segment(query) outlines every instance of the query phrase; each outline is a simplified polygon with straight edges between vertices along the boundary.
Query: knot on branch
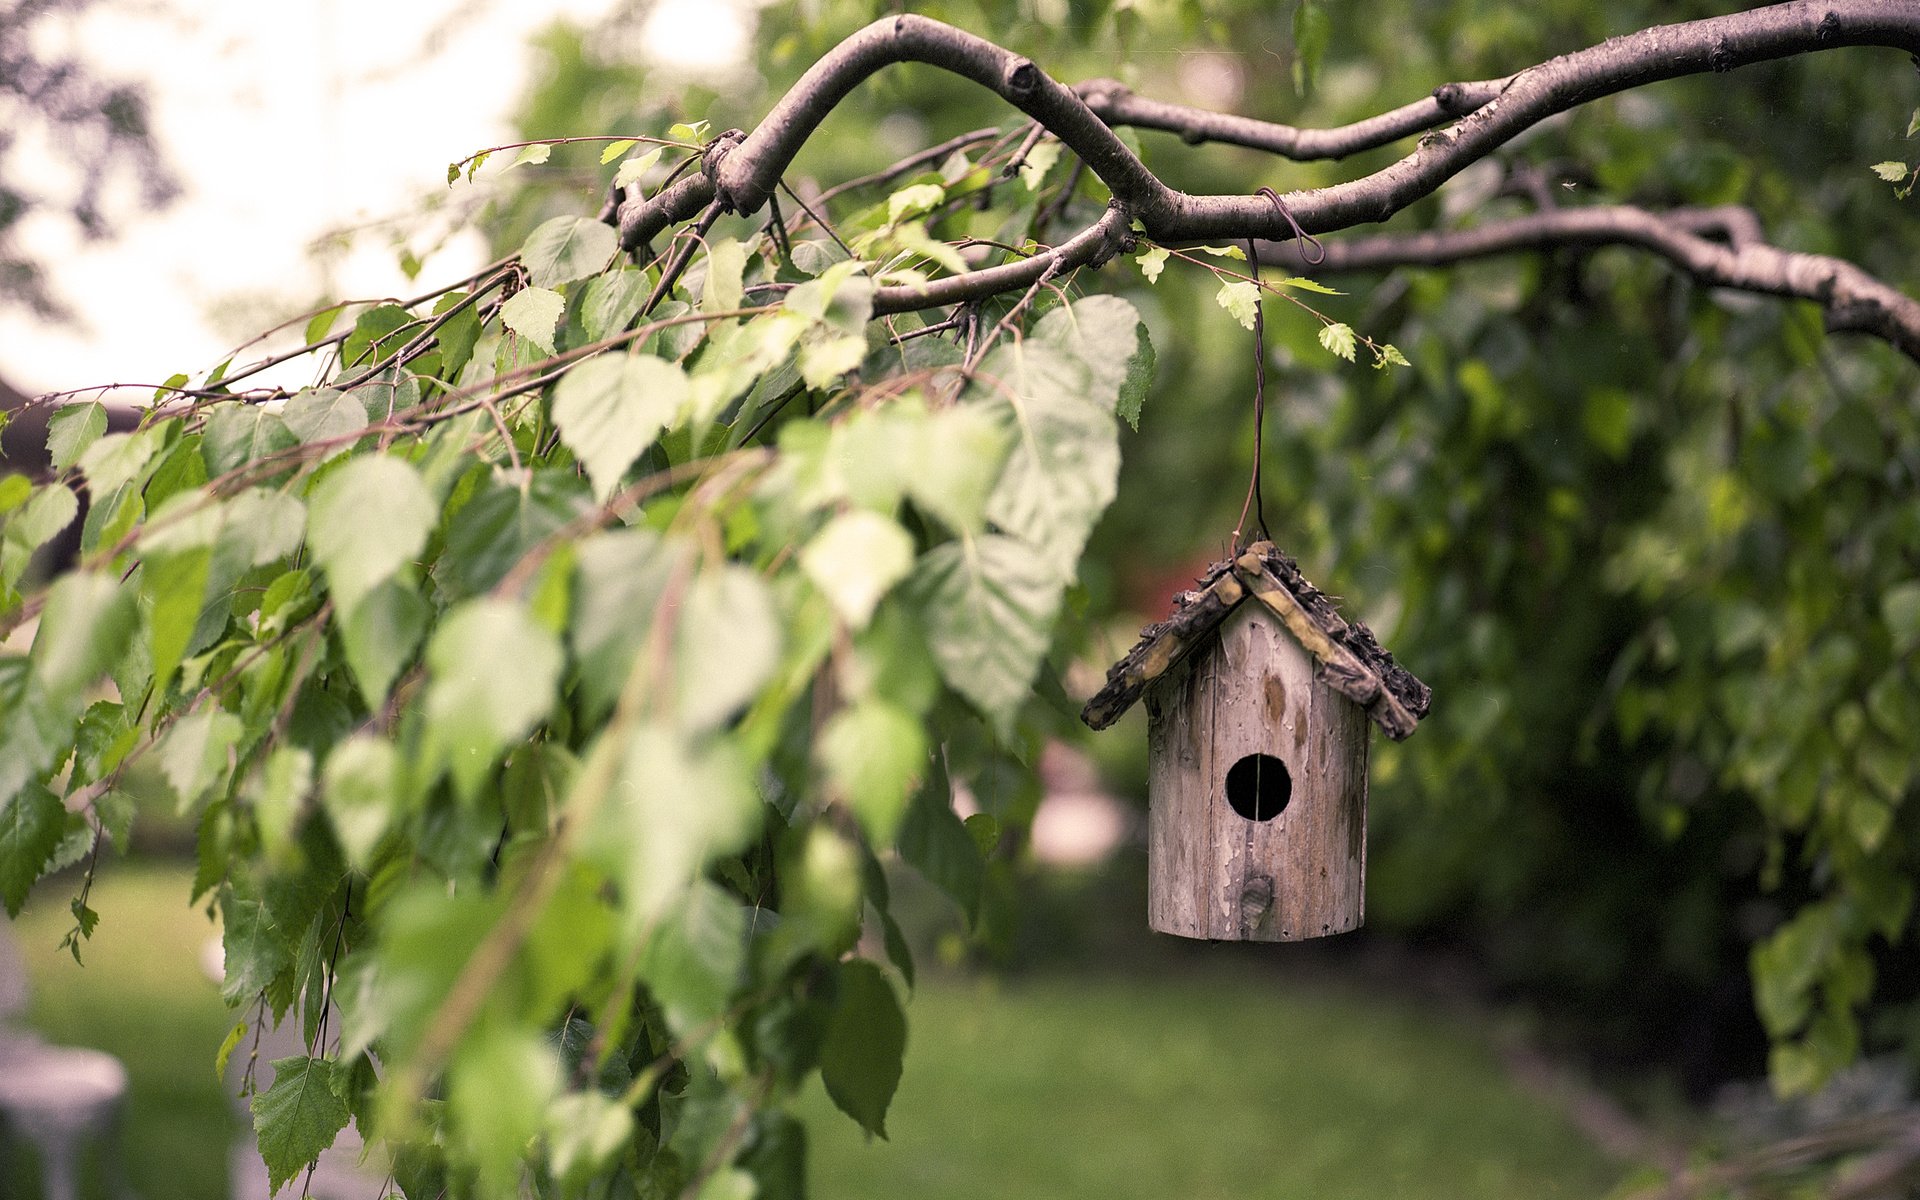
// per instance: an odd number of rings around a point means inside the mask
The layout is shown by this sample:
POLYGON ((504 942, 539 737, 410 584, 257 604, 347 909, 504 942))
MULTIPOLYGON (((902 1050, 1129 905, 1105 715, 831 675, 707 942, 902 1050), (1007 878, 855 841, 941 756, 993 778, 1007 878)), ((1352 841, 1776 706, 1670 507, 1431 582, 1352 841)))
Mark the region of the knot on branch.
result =
POLYGON ((1452 116, 1464 115, 1474 107, 1470 101, 1469 92, 1465 85, 1457 82, 1449 82, 1434 89, 1432 96, 1436 104, 1443 113, 1452 116))
POLYGON ((731 128, 718 134, 705 145, 701 157, 701 172, 715 188, 716 197, 728 211, 749 212, 758 207, 758 202, 749 207, 741 206, 722 181, 719 174, 722 162, 747 136, 743 129, 731 128))
POLYGON ((1093 250, 1085 265, 1097 269, 1117 255, 1131 253, 1137 246, 1137 236, 1132 227, 1131 213, 1123 202, 1116 198, 1108 201, 1108 217, 1096 226, 1100 234, 1099 243, 1093 250))
POLYGON ((1005 87, 1011 98, 1023 97, 1032 93, 1040 78, 1040 71, 1030 59, 1020 58, 1010 63, 1004 76, 1005 87))
POLYGON ((1831 41, 1839 29, 1840 23, 1839 16, 1829 9, 1823 16, 1816 28, 1816 40, 1823 43, 1831 41))
POLYGON ((1715 41, 1709 50, 1707 60, 1712 71, 1716 73, 1724 73, 1731 70, 1735 65, 1734 56, 1725 39, 1721 38, 1715 41))

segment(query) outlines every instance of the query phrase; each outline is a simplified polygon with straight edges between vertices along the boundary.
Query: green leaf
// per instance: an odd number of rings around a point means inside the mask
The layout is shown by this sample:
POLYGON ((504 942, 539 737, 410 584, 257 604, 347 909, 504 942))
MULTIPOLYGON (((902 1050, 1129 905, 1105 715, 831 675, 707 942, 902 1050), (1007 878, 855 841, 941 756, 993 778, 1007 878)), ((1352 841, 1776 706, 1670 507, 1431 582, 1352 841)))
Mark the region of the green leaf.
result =
POLYGON ((665 1011, 671 1030, 685 1038, 704 1026, 718 1021, 726 1014, 732 994, 741 983, 745 969, 748 938, 748 917, 740 902, 710 882, 696 880, 682 901, 660 919, 641 954, 638 973, 665 1011))
POLYGON ((1343 295, 1347 294, 1304 277, 1287 277, 1283 276, 1273 281, 1276 286, 1292 288, 1298 290, 1327 295, 1343 295))
POLYGON ((964 405, 945 408, 932 414, 912 446, 904 478, 908 496, 919 509, 943 522, 956 533, 973 534, 984 529, 987 506, 1014 443, 1009 427, 985 406, 964 405))
POLYGON ((50 700, 77 713, 82 691, 102 677, 121 655, 136 627, 138 618, 131 589, 124 588, 114 576, 93 572, 75 572, 62 577, 49 591, 30 653, 32 668, 50 700))
POLYGON ((970 541, 943 544, 921 557, 916 580, 933 657, 950 687, 970 701, 1003 735, 1009 732, 1049 646, 1063 585, 1059 574, 1031 546, 1011 537, 987 535, 970 541))
POLYGON ((449 601, 490 591, 531 553, 590 511, 586 484, 570 470, 543 468, 528 472, 497 472, 481 492, 459 508, 434 574, 441 598, 449 601))
POLYGON ((1882 618, 1888 629, 1896 652, 1904 653, 1920 644, 1920 580, 1911 580, 1888 587, 1881 596, 1880 607, 1882 618))
MULTIPOLYGON (((657 918, 682 897, 714 856, 740 849, 757 831, 763 806, 755 790, 747 762, 730 741, 709 738, 697 742, 667 726, 649 723, 634 732, 621 759, 612 795, 602 811, 600 826, 588 840, 594 860, 621 882, 623 904, 631 920, 642 925, 657 918)), ((590 761, 578 777, 584 782, 592 776, 590 761)), ((588 755, 610 752, 604 742, 588 755)))
POLYGON ((1319 343, 1333 354, 1350 362, 1355 361, 1356 349, 1356 338, 1353 330, 1345 323, 1332 323, 1322 327, 1317 336, 1319 343))
MULTIPOLYGON (((318 311, 310 318, 305 327, 303 336, 304 344, 311 346, 326 338, 339 317, 346 310, 347 304, 338 304, 318 311)), ((449 183, 452 183, 457 170, 450 165, 449 183)))
POLYGON ((648 272, 634 267, 624 267, 597 275, 587 286, 579 311, 584 332, 589 340, 597 341, 623 329, 638 314, 650 291, 652 282, 648 272))
POLYGON ((885 1118, 900 1078, 906 1043, 906 1022, 893 990, 878 965, 861 958, 841 963, 838 973, 838 996, 821 1055, 821 1077, 828 1093, 836 1105, 871 1133, 886 1138, 885 1118))
POLYGON ((596 273, 606 266, 617 250, 617 233, 612 227, 596 219, 581 217, 557 217, 543 223, 532 232, 519 252, 522 265, 527 269, 530 283, 538 288, 552 288, 596 273))
POLYGON ((709 122, 702 120, 689 123, 676 123, 670 127, 666 135, 668 139, 676 141, 698 143, 703 141, 710 126, 709 122))
POLYGON ((473 1156, 480 1175, 480 1194, 501 1197, 517 1196, 521 1165, 529 1146, 546 1122, 548 1105, 561 1089, 561 1070, 551 1046, 533 1030, 494 1028, 482 1029, 464 1045, 451 1070, 447 1088, 447 1105, 461 1137, 457 1143, 473 1156))
POLYGON ((325 573, 338 611, 349 614, 362 597, 420 554, 438 517, 438 508, 417 471, 403 460, 385 455, 371 455, 356 459, 321 479, 315 486, 308 507, 308 546, 325 573))
POLYGON ((980 373, 994 383, 1010 413, 1009 423, 1017 439, 988 504, 987 515, 1004 532, 1018 536, 1032 545, 1060 580, 1073 578, 1088 535, 1116 493, 1120 459, 1117 427, 1109 406, 1101 404, 1090 372, 1083 362, 1042 344, 1026 342, 997 349, 983 363, 980 373))
POLYGON ((503 747, 527 734, 551 709, 564 658, 557 637, 533 620, 523 606, 504 600, 482 598, 463 602, 448 611, 429 641, 425 655, 430 674, 424 703, 431 737, 447 758, 456 787, 463 796, 472 797, 487 777, 503 747))
POLYGON ((313 781, 313 755, 299 746, 281 745, 274 747, 252 777, 246 795, 251 802, 263 849, 272 863, 290 862, 295 832, 313 781))
POLYGON ((300 444, 339 440, 340 444, 331 453, 342 453, 352 445, 346 440, 367 427, 368 417, 363 401, 355 393, 345 393, 333 388, 306 389, 288 400, 281 414, 285 427, 300 444))
POLYGON ((911 802, 897 841, 900 856, 956 903, 970 925, 978 918, 986 867, 976 841, 951 807, 948 788, 931 786, 920 789, 911 802))
POLYGON ((413 587, 391 578, 370 589, 336 624, 350 669, 369 710, 378 711, 385 703, 393 681, 413 658, 432 615, 432 607, 413 587))
POLYGON ((244 727, 239 717, 222 709, 207 708, 189 714, 177 720, 158 745, 161 770, 173 788, 183 811, 195 803, 218 781, 224 780, 231 769, 230 756, 244 734, 244 727))
POLYGON ((834 518, 801 552, 800 563, 807 576, 832 603, 844 622, 855 630, 865 628, 883 595, 911 572, 915 549, 912 537, 894 521, 867 510, 853 510, 834 518))
POLYGON ((550 144, 536 142, 520 148, 513 161, 503 168, 503 172, 522 165, 540 165, 549 161, 552 148, 550 144))
POLYGON ((729 564, 702 572, 687 586, 674 630, 676 695, 680 720, 688 730, 703 730, 720 724, 751 700, 778 665, 781 642, 780 626, 769 587, 757 573, 743 566, 729 564))
POLYGON ((440 354, 439 377, 450 381, 457 380, 471 359, 473 349, 482 331, 478 308, 474 305, 461 306, 468 298, 467 292, 459 291, 442 296, 433 306, 433 316, 445 318, 434 335, 440 354))
POLYGON ((77 465, 87 479, 93 497, 106 497, 123 485, 143 476, 164 444, 170 425, 177 428, 175 422, 147 427, 133 432, 108 434, 93 442, 78 458, 77 465))
POLYGON ((1259 286, 1248 280, 1226 282, 1215 296, 1216 302, 1226 310, 1246 329, 1250 331, 1254 328, 1260 300, 1259 286))
POLYGON ((1156 284, 1169 258, 1169 252, 1165 247, 1151 246, 1134 259, 1149 284, 1156 284))
POLYGON ((617 1159, 632 1140, 634 1125, 632 1110, 617 1100, 598 1092, 580 1092, 560 1096, 547 1108, 547 1135, 552 1173, 572 1195, 583 1193, 591 1179, 602 1173, 611 1174, 617 1159))
POLYGON ((0 896, 9 917, 17 917, 26 898, 42 869, 61 842, 64 831, 66 812, 59 799, 38 783, 30 784, 0 805, 0 896))
POLYGON ((747 253, 745 246, 735 238, 719 238, 710 243, 706 260, 706 271, 701 309, 708 313, 732 311, 741 307, 743 296, 743 279, 747 253))
POLYGON ((893 844, 917 785, 926 768, 930 746, 920 723, 912 714, 884 701, 869 699, 838 712, 821 732, 817 750, 830 786, 843 796, 876 847, 893 844))
POLYGON ((653 614, 656 619, 675 610, 664 604, 666 589, 688 560, 688 546, 678 541, 665 541, 650 530, 624 530, 590 536, 579 544, 570 633, 574 661, 579 665, 581 709, 588 720, 599 721, 614 703, 648 637, 652 621, 635 619, 635 614, 653 614))
POLYGON ((81 454, 107 430, 107 418, 104 406, 97 401, 64 406, 55 411, 48 419, 46 444, 51 468, 56 471, 64 471, 73 466, 81 454))
POLYGON ((1902 181, 1909 170, 1904 162, 1890 160, 1877 163, 1872 165, 1871 170, 1881 179, 1889 182, 1896 183, 1902 181))
POLYGON ((657 145, 624 161, 615 173, 614 186, 623 189, 639 185, 645 176, 660 159, 663 147, 657 145))
POLYGON ((553 391, 552 416, 561 438, 586 470, 597 500, 605 503, 617 490, 627 470, 681 412, 689 397, 688 377, 679 366, 654 356, 618 353, 599 356, 577 366, 561 379, 553 391))
POLYGON ((1154 353, 1145 325, 1132 304, 1114 295, 1094 295, 1050 311, 1035 325, 1030 339, 1056 347, 1078 358, 1087 368, 1090 377, 1085 397, 1107 409, 1131 410, 1130 423, 1137 427, 1138 410, 1152 376, 1154 353))
POLYGON ((1378 349, 1378 356, 1375 366, 1379 368, 1385 368, 1389 366, 1412 366, 1410 362, 1405 356, 1395 345, 1389 343, 1381 345, 1378 349))
POLYGON ((549 354, 554 352, 558 324, 565 308, 565 300, 559 293, 542 287, 526 287, 517 292, 501 306, 499 317, 504 326, 549 354))
POLYGON ((38 549, 70 526, 79 514, 79 503, 75 492, 64 484, 52 483, 37 489, 11 516, 0 535, 0 584, 10 587, 20 579, 38 549))
POLYGON ((1246 261, 1245 251, 1240 247, 1235 245, 1216 246, 1204 245, 1197 248, 1210 256, 1237 261, 1246 261))
POLYGON ((1920 133, 1920 108, 1916 108, 1912 115, 1904 136, 1911 139, 1916 133, 1920 133))
POLYGON ((289 449, 301 441, 288 428, 280 415, 267 410, 263 405, 225 402, 213 405, 208 412, 202 438, 201 451, 208 470, 214 476, 223 475, 235 469, 289 449))
POLYGON ((1318 0, 1300 0, 1291 20, 1295 54, 1292 71, 1296 92, 1303 96, 1316 87, 1322 60, 1331 39, 1332 21, 1318 0))
POLYGON ((321 801, 350 867, 364 871, 371 862, 373 852, 401 814, 404 799, 401 793, 402 765, 398 751, 392 742, 361 732, 337 744, 327 756, 322 773, 321 801))
POLYGON ((282 929, 272 909, 250 884, 238 879, 222 888, 219 896, 223 956, 222 995, 231 1007, 253 1000, 290 966, 299 933, 282 929))
POLYGON ((268 1170, 270 1191, 274 1193, 313 1163, 331 1145, 350 1119, 349 1109, 331 1085, 335 1065, 327 1060, 298 1056, 273 1061, 273 1086, 253 1097, 251 1103, 260 1154, 268 1170))
POLYGON ((629 151, 637 143, 632 139, 621 139, 609 143, 603 150, 600 157, 601 164, 605 165, 629 151))

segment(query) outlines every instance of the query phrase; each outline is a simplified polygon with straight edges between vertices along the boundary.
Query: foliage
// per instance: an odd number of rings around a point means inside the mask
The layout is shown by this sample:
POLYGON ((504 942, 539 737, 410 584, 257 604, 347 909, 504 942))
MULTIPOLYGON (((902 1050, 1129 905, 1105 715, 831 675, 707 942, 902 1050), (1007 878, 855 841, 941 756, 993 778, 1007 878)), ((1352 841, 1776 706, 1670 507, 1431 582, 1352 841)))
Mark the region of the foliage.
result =
POLYGON ((817 1069, 841 1108, 881 1135, 907 1039, 898 994, 913 968, 896 933, 886 966, 849 954, 864 926, 892 930, 877 856, 896 844, 972 913, 991 903, 983 848, 950 811, 949 795, 1024 758, 1060 717, 1029 698, 1088 533, 1115 491, 1119 405, 1137 412, 1152 358, 1136 312, 1116 297, 1040 297, 1032 329, 980 337, 971 367, 952 343, 869 318, 873 287, 916 272, 892 240, 901 206, 881 201, 867 215, 875 258, 849 259, 829 242, 713 234, 700 264, 648 318, 642 304, 664 269, 615 262, 610 229, 569 217, 541 223, 509 263, 460 292, 361 309, 343 333, 314 332, 326 382, 265 404, 209 380, 129 433, 105 433, 97 404, 64 409, 50 434, 59 477, 8 496, 7 620, 39 619, 29 654, 5 660, 7 789, 0 886, 12 911, 36 877, 126 842, 137 786, 162 787, 201 830, 195 893, 222 916, 228 1001, 265 1019, 301 1018, 309 1053, 280 1061, 252 1109, 276 1189, 353 1120, 404 1145, 398 1179, 411 1193, 445 1177, 487 1195, 513 1194, 525 1162, 562 1194, 610 1177, 637 1191, 799 1187, 797 1155, 764 1153, 767 1140, 800 1136, 779 1109, 817 1069), (32 598, 14 591, 28 554, 71 517, 81 485, 92 495, 79 568, 32 598))

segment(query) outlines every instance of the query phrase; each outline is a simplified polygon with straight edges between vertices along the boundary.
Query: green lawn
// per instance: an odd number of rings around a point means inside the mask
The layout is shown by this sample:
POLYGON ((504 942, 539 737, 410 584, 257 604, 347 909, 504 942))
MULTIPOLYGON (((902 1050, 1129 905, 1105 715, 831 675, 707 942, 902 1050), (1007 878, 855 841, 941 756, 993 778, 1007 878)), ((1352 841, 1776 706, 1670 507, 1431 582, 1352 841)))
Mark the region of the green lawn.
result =
POLYGON ((107 862, 89 903, 103 916, 78 965, 57 944, 71 924, 71 885, 55 879, 36 890, 12 931, 33 982, 31 1022, 53 1042, 96 1047, 119 1056, 129 1071, 132 1092, 124 1137, 131 1187, 142 1200, 207 1200, 227 1195, 227 1148, 241 1121, 213 1072, 214 1053, 232 1023, 214 985, 202 971, 202 950, 218 931, 201 912, 187 907, 190 871, 107 862))
POLYGON ((1602 1196, 1622 1174, 1550 1109, 1514 1091, 1479 1032, 1402 999, 1290 982, 1269 971, 1191 969, 1143 978, 1061 977, 1010 985, 948 981, 923 988, 910 1007, 909 1062, 888 1123, 891 1142, 870 1142, 814 1088, 804 1111, 812 1117, 815 1194, 825 1197, 1009 1197, 1300 1198, 1304 1200, 1602 1196))
MULTIPOLYGON (((892 1141, 870 1143, 814 1089, 801 1106, 813 1125, 813 1193, 825 1200, 890 1197, 1205 1198, 1299 1197, 1303 1200, 1602 1196, 1621 1173, 1549 1108, 1513 1089, 1479 1029, 1401 996, 1297 980, 1238 956, 1201 954, 1168 958, 1131 976, 1103 973, 1046 976, 1004 983, 947 977, 924 980, 910 1008, 909 1063, 889 1121, 892 1141)), ((81 969, 55 947, 67 924, 66 893, 45 889, 14 929, 35 980, 34 1021, 54 1039, 105 1048, 125 1059, 134 1080, 128 1150, 135 1191, 145 1200, 203 1200, 224 1195, 225 1151, 237 1124, 210 1066, 229 1019, 197 963, 213 927, 186 903, 185 873, 109 863, 93 900, 103 919, 81 969)))

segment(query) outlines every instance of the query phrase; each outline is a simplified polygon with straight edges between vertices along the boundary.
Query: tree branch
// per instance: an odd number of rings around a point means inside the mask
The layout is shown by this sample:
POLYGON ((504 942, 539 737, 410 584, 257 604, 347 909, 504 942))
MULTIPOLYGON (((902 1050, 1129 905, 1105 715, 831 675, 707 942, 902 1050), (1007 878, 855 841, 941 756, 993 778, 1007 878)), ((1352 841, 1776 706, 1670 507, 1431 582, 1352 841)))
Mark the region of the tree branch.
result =
MULTIPOLYGON (((1216 139, 1317 154, 1374 145, 1432 125, 1457 111, 1470 110, 1452 129, 1430 133, 1412 154, 1371 175, 1334 186, 1286 194, 1285 206, 1308 232, 1322 233, 1389 218, 1542 119, 1595 99, 1653 82, 1838 47, 1878 45, 1920 54, 1920 7, 1900 0, 1795 0, 1751 11, 1644 30, 1548 61, 1502 80, 1444 85, 1427 99, 1315 138, 1302 131, 1132 100, 1096 86, 1083 89, 1113 112, 1199 140, 1216 139)), ((757 211, 797 152, 841 99, 869 75, 894 62, 921 61, 976 81, 1040 123, 1074 152, 1155 240, 1172 243, 1284 235, 1282 213, 1259 196, 1197 196, 1172 189, 1146 168, 1080 93, 1053 80, 1030 61, 966 32, 910 13, 883 20, 856 32, 812 66, 749 136, 716 140, 704 157, 701 171, 647 200, 622 204, 618 217, 623 245, 631 249, 719 197, 742 214, 757 211)))
POLYGON ((1129 126, 1175 133, 1187 144, 1222 143, 1264 151, 1296 161, 1339 158, 1387 144, 1464 116, 1494 99, 1512 78, 1442 85, 1430 96, 1365 120, 1330 129, 1302 128, 1144 98, 1114 79, 1087 80, 1073 88, 1089 108, 1111 126, 1129 126))
MULTIPOLYGON (((1705 285, 1813 301, 1822 306, 1828 331, 1864 333, 1885 340, 1920 364, 1920 303, 1849 262, 1828 256, 1787 251, 1761 241, 1757 219, 1745 208, 1680 209, 1663 215, 1632 206, 1598 206, 1553 210, 1462 230, 1379 235, 1327 241, 1325 259, 1312 269, 1318 274, 1381 270, 1403 266, 1442 266, 1476 258, 1570 246, 1629 245, 1659 254, 1705 285)), ((1305 266, 1296 247, 1290 242, 1263 244, 1260 258, 1298 270, 1305 266)))

